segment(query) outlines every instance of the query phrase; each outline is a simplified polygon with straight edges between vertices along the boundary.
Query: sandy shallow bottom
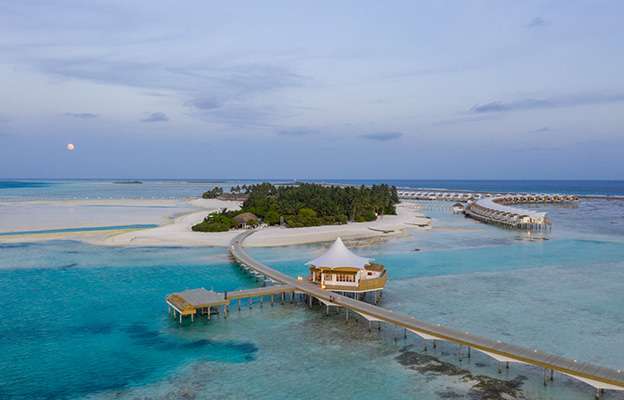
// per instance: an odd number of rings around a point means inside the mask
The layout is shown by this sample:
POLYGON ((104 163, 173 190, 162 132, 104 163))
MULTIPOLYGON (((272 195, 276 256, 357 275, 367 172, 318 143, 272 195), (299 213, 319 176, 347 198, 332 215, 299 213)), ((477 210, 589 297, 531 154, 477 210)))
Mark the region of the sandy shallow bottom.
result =
MULTIPOLYGON (((74 240, 105 246, 209 246, 226 247, 239 231, 216 233, 192 232, 191 227, 204 219, 209 213, 226 208, 232 210, 240 208, 240 202, 200 199, 183 200, 72 200, 9 202, 0 203, 0 232, 12 232, 91 227, 101 227, 140 224, 158 224, 157 228, 141 229, 117 229, 83 232, 30 233, 6 236, 0 236, 0 243, 14 243, 57 239, 74 240)), ((416 204, 404 203, 399 205, 397 215, 387 215, 373 222, 329 226, 290 229, 271 227, 262 229, 248 240, 247 245, 252 247, 281 246, 331 241, 340 236, 346 239, 361 239, 391 237, 402 234, 409 229, 429 229, 431 221, 419 212, 416 204)))
MULTIPOLYGON (((182 327, 167 317, 162 298, 169 292, 200 286, 219 291, 250 287, 260 284, 228 262, 226 249, 214 247, 151 245, 94 246, 74 241, 54 241, 46 243, 0 244, 0 288, 7 300, 0 318, 11 323, 0 324, 0 397, 35 398, 163 399, 185 398, 278 399, 354 398, 365 399, 506 399, 575 400, 593 398, 593 388, 558 374, 554 382, 545 387, 540 369, 515 365, 498 375, 494 361, 476 351, 468 361, 457 346, 441 343, 435 352, 414 334, 403 340, 403 332, 390 326, 368 332, 365 321, 347 323, 343 314, 326 315, 317 305, 312 312, 302 304, 245 307, 227 319, 201 320, 182 327)), ((407 229, 400 235, 387 235, 348 243, 356 252, 385 264, 391 277, 382 306, 479 334, 617 368, 622 366, 622 256, 624 248, 620 240, 600 241, 588 235, 554 230, 550 241, 527 240, 521 233, 490 227, 455 215, 432 212, 434 230, 407 229)), ((259 247, 248 250, 256 258, 292 276, 308 272, 304 262, 322 253, 327 244, 303 244, 286 247, 259 247)), ((604 399, 622 399, 623 394, 608 391, 604 399)), ((193 209, 174 219, 205 211, 210 207, 193 209)))

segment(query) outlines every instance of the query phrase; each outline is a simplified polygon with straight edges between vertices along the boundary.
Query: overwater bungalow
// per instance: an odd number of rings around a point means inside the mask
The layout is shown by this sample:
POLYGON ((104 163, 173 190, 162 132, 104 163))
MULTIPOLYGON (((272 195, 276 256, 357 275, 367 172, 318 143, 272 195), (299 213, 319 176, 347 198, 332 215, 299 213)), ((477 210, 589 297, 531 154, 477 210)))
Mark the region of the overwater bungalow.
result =
POLYGON ((375 294, 382 291, 387 281, 387 275, 384 265, 373 263, 372 259, 358 256, 349 250, 344 244, 341 238, 337 238, 330 248, 321 256, 306 263, 310 268, 310 281, 319 285, 324 289, 337 292, 358 294, 360 293, 375 292, 375 294))
POLYGON ((465 208, 463 204, 458 202, 452 206, 452 211, 455 213, 463 213, 465 208))

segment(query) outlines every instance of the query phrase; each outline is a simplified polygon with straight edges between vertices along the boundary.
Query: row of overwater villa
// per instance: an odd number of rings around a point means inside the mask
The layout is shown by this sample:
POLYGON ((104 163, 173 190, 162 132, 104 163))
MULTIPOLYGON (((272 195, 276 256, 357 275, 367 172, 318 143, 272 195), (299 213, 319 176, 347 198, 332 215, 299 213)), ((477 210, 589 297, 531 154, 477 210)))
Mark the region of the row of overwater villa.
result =
POLYGON ((507 193, 468 192, 431 191, 416 191, 400 190, 398 193, 399 198, 409 200, 451 201, 465 201, 476 200, 484 198, 504 198, 515 203, 554 203, 572 201, 578 200, 578 196, 574 195, 558 194, 529 194, 507 193))
POLYGON ((557 203, 577 201, 579 196, 574 195, 522 194, 461 193, 437 192, 401 191, 398 196, 403 199, 449 201, 465 202, 465 204, 457 204, 453 206, 453 210, 462 212, 467 216, 486 223, 493 224, 509 228, 533 230, 546 230, 550 228, 551 222, 547 213, 529 210, 511 206, 511 205, 533 203, 557 203))

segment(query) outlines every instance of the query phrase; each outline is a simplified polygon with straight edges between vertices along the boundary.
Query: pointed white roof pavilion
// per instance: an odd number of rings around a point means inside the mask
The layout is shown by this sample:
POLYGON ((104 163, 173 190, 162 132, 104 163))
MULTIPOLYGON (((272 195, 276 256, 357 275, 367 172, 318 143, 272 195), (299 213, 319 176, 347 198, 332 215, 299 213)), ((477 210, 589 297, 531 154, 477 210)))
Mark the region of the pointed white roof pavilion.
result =
POLYGON ((312 265, 316 267, 332 268, 347 267, 362 269, 372 261, 373 259, 358 256, 349 250, 344 244, 339 236, 329 249, 322 255, 306 263, 306 265, 312 265))

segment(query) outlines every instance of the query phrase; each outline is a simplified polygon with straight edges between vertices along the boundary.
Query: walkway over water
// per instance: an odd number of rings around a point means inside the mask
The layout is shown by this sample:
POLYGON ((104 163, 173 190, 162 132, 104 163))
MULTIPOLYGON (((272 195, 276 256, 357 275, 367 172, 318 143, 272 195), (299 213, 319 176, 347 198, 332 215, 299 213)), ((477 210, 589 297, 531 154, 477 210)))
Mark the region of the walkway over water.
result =
POLYGON ((275 295, 281 296, 281 301, 284 302, 286 293, 292 293, 295 291, 294 287, 287 285, 275 285, 228 292, 216 292, 202 288, 185 290, 185 291, 170 294, 166 297, 166 301, 169 308, 169 313, 175 317, 179 317, 181 324, 183 316, 190 316, 192 321, 196 315, 207 315, 209 319, 213 312, 218 313, 219 307, 222 307, 222 311, 226 319, 229 310, 229 306, 232 301, 238 301, 238 307, 240 311, 240 299, 246 299, 263 298, 270 295, 272 305, 275 295))
POLYGON ((476 350, 488 355, 500 362, 513 362, 526 364, 544 368, 545 372, 550 371, 551 376, 556 371, 584 382, 596 388, 598 398, 602 389, 619 390, 624 390, 624 371, 607 368, 585 363, 540 351, 485 338, 462 331, 418 320, 414 317, 360 301, 325 290, 305 280, 297 279, 273 269, 249 256, 243 248, 243 241, 255 231, 247 231, 235 237, 231 243, 230 252, 233 258, 244 267, 253 269, 258 273, 284 285, 291 290, 295 290, 317 299, 324 304, 339 306, 362 315, 369 320, 383 321, 414 333, 426 340, 440 340, 450 342, 476 350))
POLYGON ((457 193, 444 191, 425 192, 419 191, 399 191, 398 196, 403 199, 449 201, 465 202, 466 204, 463 209, 464 215, 486 223, 495 224, 510 228, 537 230, 549 229, 551 223, 547 213, 514 207, 518 204, 557 203, 577 201, 579 196, 573 195, 545 194, 482 193, 476 192, 461 192, 457 193))

